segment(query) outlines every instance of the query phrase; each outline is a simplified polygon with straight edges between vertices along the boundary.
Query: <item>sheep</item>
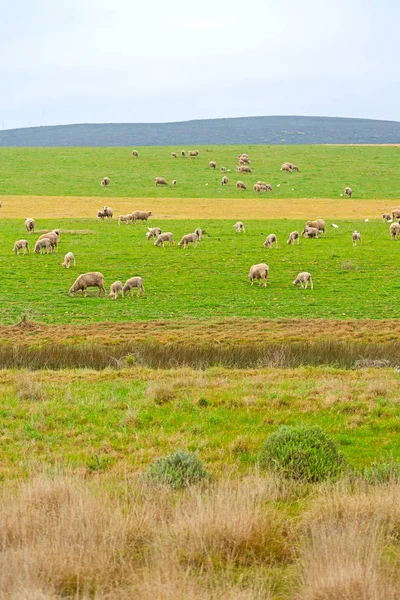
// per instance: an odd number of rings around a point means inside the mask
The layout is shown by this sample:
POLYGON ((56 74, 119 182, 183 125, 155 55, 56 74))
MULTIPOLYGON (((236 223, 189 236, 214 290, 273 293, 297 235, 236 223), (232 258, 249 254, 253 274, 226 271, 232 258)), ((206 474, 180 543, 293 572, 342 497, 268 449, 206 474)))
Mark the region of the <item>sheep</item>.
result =
POLYGON ((198 240, 201 241, 203 237, 203 234, 208 233, 200 228, 196 228, 194 232, 198 236, 198 240))
POLYGON ((183 149, 181 152, 181 156, 184 157, 186 157, 186 153, 183 149))
POLYGON ((104 219, 106 216, 105 212, 103 210, 99 210, 97 214, 98 218, 102 220, 104 220, 104 219))
POLYGON ((347 186, 346 188, 345 186, 344 192, 347 196, 352 197, 352 188, 351 188, 347 186))
POLYGON ((234 226, 235 229, 237 233, 240 232, 245 232, 245 228, 243 222, 237 222, 234 226))
POLYGON ((153 238, 157 238, 162 232, 162 230, 158 227, 156 227, 152 228, 148 227, 148 231, 146 234, 146 239, 149 240, 153 238))
POLYGON ((251 161, 246 157, 241 157, 239 160, 239 164, 240 166, 245 165, 250 165, 251 161))
POLYGON ((127 226, 130 223, 128 222, 132 222, 132 214, 128 214, 126 215, 120 215, 118 218, 118 224, 120 227, 121 222, 125 222, 127 226))
POLYGON ((299 233, 298 231, 294 231, 290 233, 289 238, 287 242, 288 245, 294 245, 294 244, 296 240, 298 245, 299 243, 299 233))
POLYGON ((261 186, 259 184, 255 184, 253 187, 253 189, 256 193, 260 193, 261 191, 261 186))
POLYGON ((209 164, 210 168, 214 169, 215 170, 217 166, 217 163, 214 161, 210 161, 209 164))
POLYGON ((104 187, 109 185, 110 183, 110 178, 108 177, 104 177, 102 181, 101 182, 101 186, 103 186, 104 187))
POLYGON ((177 180, 172 180, 172 186, 175 187, 177 183, 177 180))
POLYGON ((48 238, 42 238, 38 240, 37 241, 34 248, 34 252, 37 253, 41 254, 41 253, 45 252, 48 254, 52 252, 53 250, 53 246, 50 239, 48 238))
POLYGON ((191 150, 193 151, 189 151, 189 156, 190 158, 197 157, 198 157, 199 153, 199 151, 197 150, 191 150))
POLYGON ((190 234, 184 235, 178 244, 178 247, 184 247, 184 249, 187 249, 189 243, 193 243, 194 247, 195 248, 196 248, 199 238, 199 237, 196 233, 192 233, 190 234))
POLYGON ((292 172, 292 167, 290 163, 283 163, 280 170, 284 172, 292 172))
POLYGON ((310 284, 310 288, 313 289, 313 283, 311 275, 309 272, 300 272, 296 278, 292 283, 293 287, 299 284, 300 283, 302 289, 307 289, 309 282, 310 284))
POLYGON ((272 191, 272 186, 269 184, 264 184, 260 185, 261 192, 262 191, 266 191, 264 192, 272 191))
POLYGON ((68 267, 69 269, 72 261, 75 267, 76 265, 76 260, 74 255, 72 252, 68 252, 65 256, 64 258, 64 262, 62 264, 63 267, 68 269, 68 267))
POLYGON ((103 212, 106 218, 111 219, 113 218, 113 209, 110 207, 104 206, 103 208, 103 212))
POLYGON ((139 154, 137 150, 133 150, 132 152, 132 156, 138 158, 139 156, 139 154))
POLYGON ((273 244, 274 243, 275 243, 275 247, 278 248, 278 244, 276 235, 274 234, 269 234, 266 239, 263 245, 266 249, 267 248, 271 249, 273 244))
POLYGON ((24 256, 27 252, 29 255, 29 245, 27 240, 19 240, 15 242, 13 250, 15 254, 19 255, 20 250, 23 250, 23 254, 24 256))
POLYGON ((245 190, 247 189, 245 183, 241 181, 237 181, 236 184, 236 189, 240 189, 245 190))
POLYGON ((154 243, 154 246, 160 246, 164 247, 165 242, 169 242, 171 247, 172 246, 174 245, 174 238, 172 233, 170 232, 166 232, 160 234, 157 239, 154 243))
POLYGON ((223 176, 221 180, 221 185, 225 185, 228 184, 228 178, 227 176, 223 176))
POLYGON ((252 174, 252 171, 250 167, 246 165, 241 166, 237 167, 237 172, 242 173, 252 174))
POLYGON ((50 242, 53 250, 57 251, 58 250, 59 236, 55 231, 53 231, 41 235, 38 240, 38 241, 42 239, 49 239, 50 242))
POLYGON ((123 296, 128 295, 132 296, 132 290, 135 286, 137 289, 137 296, 141 295, 140 294, 140 293, 144 294, 144 290, 143 281, 142 277, 133 277, 128 279, 123 287, 122 292, 123 296))
POLYGON ((33 233, 35 228, 35 223, 34 219, 30 218, 26 218, 25 221, 25 227, 28 233, 33 233))
POLYGON ((316 228, 306 226, 303 231, 301 235, 306 238, 318 238, 319 232, 320 231, 316 228))
POLYGON ((150 216, 152 216, 152 212, 150 211, 134 211, 132 214, 132 220, 135 225, 138 220, 139 220, 147 222, 150 216))
POLYGON ((223 172, 226 172, 227 170, 227 168, 223 166, 219 169, 223 172))
POLYGON ((290 165, 291 167, 292 172, 294 171, 299 172, 299 170, 298 166, 292 164, 290 165))
POLYGON ((306 223, 306 227, 316 228, 317 229, 321 232, 325 233, 325 229, 326 229, 325 225, 325 221, 322 219, 317 219, 313 221, 307 221, 306 223))
POLYGON ((392 223, 390 226, 390 233, 391 237, 393 240, 397 240, 400 233, 400 224, 398 223, 392 223))
POLYGON ((118 298, 119 292, 123 293, 122 292, 123 288, 122 283, 121 281, 116 281, 110 285, 110 298, 114 300, 118 298))
POLYGON ((386 213, 385 213, 381 215, 383 216, 382 217, 383 221, 390 221, 391 219, 391 218, 390 214, 386 213))
POLYGON ((238 157, 239 159, 243 157, 249 158, 248 154, 246 153, 241 153, 243 154, 239 154, 238 157))
POLYGON ((394 209, 392 212, 392 218, 393 220, 400 219, 400 209, 394 209))
POLYGON ((168 184, 165 178, 161 177, 156 177, 155 180, 155 187, 157 187, 159 185, 168 186, 168 184))
POLYGON ((259 286, 262 280, 264 280, 263 287, 267 287, 267 281, 269 272, 269 268, 267 264, 263 263, 257 264, 252 266, 249 273, 248 278, 253 286, 253 284, 255 279, 259 280, 259 286))
POLYGON ((355 230, 352 234, 352 236, 353 246, 357 245, 358 241, 361 246, 362 241, 360 232, 356 231, 355 230))
POLYGON ((104 285, 104 276, 99 272, 89 272, 79 276, 69 290, 69 294, 72 298, 76 292, 82 290, 84 297, 87 297, 87 291, 86 291, 88 287, 98 287, 99 291, 98 296, 100 296, 102 292, 105 296, 106 292, 104 285))
POLYGON ((177 154, 175 152, 171 152, 171 157, 173 158, 177 158, 177 154))

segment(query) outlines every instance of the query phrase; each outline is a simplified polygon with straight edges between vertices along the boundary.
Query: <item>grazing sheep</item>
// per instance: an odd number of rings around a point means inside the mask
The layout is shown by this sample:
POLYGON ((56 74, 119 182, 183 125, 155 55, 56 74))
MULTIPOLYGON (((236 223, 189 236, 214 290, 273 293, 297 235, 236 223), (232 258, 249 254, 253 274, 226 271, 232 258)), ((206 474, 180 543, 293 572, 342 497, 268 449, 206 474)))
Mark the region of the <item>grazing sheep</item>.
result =
POLYGON ((209 164, 210 168, 214 169, 215 170, 217 166, 217 163, 214 161, 210 161, 209 164))
POLYGON ((245 183, 241 181, 237 181, 236 184, 236 189, 240 189, 245 190, 247 189, 245 183))
POLYGON ((400 233, 400 224, 398 223, 392 223, 390 226, 390 233, 391 237, 393 240, 397 240, 400 233))
POLYGON ((273 244, 274 243, 275 243, 275 247, 278 248, 278 244, 276 235, 274 234, 269 234, 266 239, 263 245, 266 249, 267 248, 271 249, 273 244))
POLYGON ((219 169, 223 172, 226 172, 227 170, 227 168, 223 166, 219 169))
POLYGON ((120 292, 122 293, 123 288, 122 283, 121 281, 117 281, 113 283, 112 283, 110 287, 110 296, 113 300, 117 299, 120 292))
POLYGON ((128 214, 126 215, 120 215, 118 218, 118 225, 122 224, 121 223, 121 222, 125 222, 127 226, 130 223, 128 222, 132 222, 132 214, 128 214))
POLYGON ((247 158, 245 157, 241 157, 239 160, 239 166, 248 165, 250 165, 251 161, 247 158))
POLYGON ((243 222, 237 222, 234 226, 236 232, 245 232, 245 228, 243 222))
POLYGON ((104 285, 104 276, 99 272, 88 272, 88 273, 80 275, 76 280, 72 286, 69 291, 69 294, 72 298, 76 292, 81 290, 84 296, 87 297, 87 291, 86 291, 88 287, 98 287, 99 291, 98 296, 100 296, 102 292, 105 296, 106 292, 104 285))
POLYGON ((133 150, 132 152, 132 156, 138 158, 139 156, 139 154, 137 150, 133 150))
POLYGON ((306 223, 306 227, 316 228, 317 229, 321 232, 325 233, 326 228, 325 223, 326 222, 322 219, 317 219, 313 221, 307 221, 306 223))
POLYGON ((110 183, 110 178, 108 177, 104 177, 102 181, 101 182, 101 186, 103 186, 104 187, 109 185, 110 183))
POLYGON ((54 231, 40 235, 39 240, 44 239, 49 239, 53 251, 58 251, 59 235, 54 231))
POLYGON ((306 226, 303 231, 301 235, 306 238, 318 238, 319 234, 319 230, 316 228, 306 226))
POLYGON ((159 227, 155 227, 153 228, 148 228, 148 232, 146 234, 146 239, 149 240, 153 238, 157 238, 162 232, 162 231, 159 227))
POLYGON ((165 178, 161 177, 156 177, 155 180, 155 186, 157 187, 159 185, 168 186, 168 184, 165 178))
POLYGON ((266 191, 264 192, 272 191, 272 186, 269 184, 262 184, 264 185, 260 185, 261 191, 266 191))
POLYGON ((383 221, 390 221, 391 219, 391 218, 390 214, 384 213, 382 216, 383 221))
POLYGON ((113 217, 113 209, 110 207, 104 206, 103 209, 104 216, 108 218, 108 219, 112 219, 113 217))
POLYGON ((177 180, 172 180, 172 186, 175 187, 177 183, 177 180))
POLYGON ((280 170, 284 172, 292 172, 292 168, 291 163, 283 163, 280 170))
POLYGON ((75 267, 76 265, 76 260, 74 254, 71 252, 69 252, 65 255, 63 264, 61 265, 65 268, 70 268, 70 267, 72 261, 75 267))
POLYGON ((198 236, 198 240, 201 241, 203 237, 203 234, 208 233, 200 228, 196 228, 194 232, 198 236))
POLYGON ((27 240, 19 240, 15 242, 13 250, 15 254, 19 255, 20 250, 23 250, 23 254, 24 256, 27 252, 29 255, 29 245, 27 240))
POLYGON ((190 158, 197 157, 198 157, 199 153, 199 151, 197 150, 191 150, 193 151, 189 151, 189 156, 190 158))
POLYGON ((352 236, 353 246, 357 245, 358 242, 361 246, 362 241, 360 232, 356 231, 355 230, 352 234, 352 236))
POLYGON ((249 273, 248 278, 253 286, 253 284, 255 279, 259 280, 259 286, 262 280, 264 280, 263 287, 267 287, 267 281, 269 272, 269 268, 267 264, 263 263, 257 264, 252 266, 249 273))
POLYGON ((300 283, 302 289, 307 289, 309 282, 310 284, 311 289, 313 289, 313 283, 311 275, 309 272, 300 272, 297 277, 292 283, 293 287, 299 284, 300 283))
POLYGON ((51 240, 48 238, 40 238, 36 243, 34 248, 34 252, 40 254, 45 252, 48 254, 52 252, 53 250, 53 246, 51 240))
POLYGON ((181 152, 181 156, 184 157, 186 157, 186 153, 183 149, 181 152))
POLYGON ((97 214, 98 218, 102 220, 104 220, 104 219, 106 216, 105 212, 103 210, 99 210, 97 214))
POLYGON ((177 158, 177 154, 175 152, 171 152, 171 157, 173 158, 177 158))
POLYGON ((122 292, 123 296, 128 295, 132 296, 132 290, 135 286, 137 289, 137 296, 141 295, 140 294, 140 293, 144 294, 144 290, 143 281, 142 277, 132 277, 126 281, 124 286, 123 287, 122 292))
POLYGON ((289 238, 287 242, 288 245, 294 245, 294 244, 296 240, 298 245, 299 243, 299 233, 298 231, 294 231, 290 233, 289 238))
POLYGON ((259 184, 255 184, 253 187, 253 189, 256 193, 260 193, 261 191, 261 186, 259 184))
POLYGON ((299 172, 299 170, 298 166, 292 164, 290 165, 291 167, 292 172, 294 171, 299 172))
POLYGON ((152 212, 150 211, 134 211, 132 214, 132 220, 135 225, 138 220, 141 220, 147 222, 150 216, 152 216, 152 212))
POLYGON ((351 188, 347 186, 346 188, 345 186, 344 192, 347 196, 352 197, 352 188, 351 188))
POLYGON ((249 158, 248 154, 246 153, 241 153, 243 154, 239 154, 238 157, 239 159, 243 157, 249 158))
POLYGON ((223 176, 221 180, 221 185, 225 185, 228 184, 228 178, 227 176, 223 176))
POLYGON ((250 167, 246 165, 241 166, 237 167, 237 172, 241 173, 245 173, 250 174, 252 173, 252 171, 250 167))
POLYGON ((160 234, 157 239, 154 243, 154 246, 160 246, 164 247, 165 242, 169 241, 170 246, 174 246, 174 238, 172 233, 170 232, 166 232, 160 234))
POLYGON ((33 233, 35 228, 35 223, 34 219, 30 218, 26 218, 25 221, 25 227, 28 233, 33 233))
POLYGON ((392 216, 393 220, 400 219, 400 209, 394 209, 392 212, 392 216))
POLYGON ((197 234, 198 233, 192 233, 190 234, 184 235, 178 244, 178 247, 184 247, 184 249, 187 249, 189 243, 193 243, 194 247, 195 248, 196 248, 199 238, 197 234))

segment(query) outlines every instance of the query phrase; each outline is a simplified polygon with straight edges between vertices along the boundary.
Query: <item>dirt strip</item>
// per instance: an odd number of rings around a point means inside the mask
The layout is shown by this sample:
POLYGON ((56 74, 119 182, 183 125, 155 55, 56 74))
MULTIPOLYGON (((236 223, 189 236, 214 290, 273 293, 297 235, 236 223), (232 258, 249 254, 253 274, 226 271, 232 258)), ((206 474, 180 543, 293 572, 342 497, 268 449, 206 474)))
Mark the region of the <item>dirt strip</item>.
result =
POLYGON ((269 197, 260 198, 251 193, 246 193, 240 198, 225 199, 183 198, 139 198, 52 196, 0 196, 3 204, 0 210, 0 219, 33 217, 37 219, 90 218, 96 217, 98 209, 106 203, 113 207, 115 216, 129 213, 135 210, 151 210, 155 219, 243 219, 245 214, 246 219, 272 219, 279 218, 302 219, 319 216, 329 219, 341 219, 380 218, 382 213, 400 207, 400 201, 384 199, 360 200, 341 199, 335 200, 323 198, 295 199, 276 199, 269 197))

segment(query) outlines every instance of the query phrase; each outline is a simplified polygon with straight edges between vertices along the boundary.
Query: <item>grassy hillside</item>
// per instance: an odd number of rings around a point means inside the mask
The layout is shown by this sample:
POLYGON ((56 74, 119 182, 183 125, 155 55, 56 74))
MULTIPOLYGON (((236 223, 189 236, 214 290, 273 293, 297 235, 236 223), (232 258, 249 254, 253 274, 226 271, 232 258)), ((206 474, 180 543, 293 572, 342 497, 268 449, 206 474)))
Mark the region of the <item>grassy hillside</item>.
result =
POLYGON ((0 131, 0 146, 126 146, 132 144, 142 146, 154 146, 192 144, 336 144, 362 143, 367 144, 400 143, 400 122, 363 119, 289 116, 266 116, 220 119, 209 119, 172 123, 139 123, 89 124, 37 127, 0 131))
POLYGON ((388 198, 400 199, 400 148, 396 147, 262 146, 244 146, 200 147, 200 156, 196 159, 170 158, 171 151, 180 151, 180 147, 138 148, 140 155, 139 160, 131 157, 131 148, 58 148, 0 149, 0 195, 102 196, 105 202, 114 197, 250 198, 254 197, 253 184, 260 179, 272 184, 273 190, 267 197, 282 198, 326 198, 339 199, 346 185, 350 185, 354 192, 354 199, 388 198), (252 175, 235 173, 239 152, 247 152, 251 159, 252 175), (299 166, 300 173, 282 173, 279 168, 284 161, 290 161, 299 166), (168 188, 155 188, 153 179, 157 176, 165 177, 170 184, 168 188), (221 165, 228 169, 229 184, 221 187, 221 165), (235 184, 238 179, 244 180, 249 188, 245 192, 235 189, 235 184), (110 187, 102 188, 100 183, 104 176, 111 177, 110 187), (210 160, 217 161, 217 171, 209 168, 210 160), (177 180, 177 187, 170 186, 173 179, 177 180))

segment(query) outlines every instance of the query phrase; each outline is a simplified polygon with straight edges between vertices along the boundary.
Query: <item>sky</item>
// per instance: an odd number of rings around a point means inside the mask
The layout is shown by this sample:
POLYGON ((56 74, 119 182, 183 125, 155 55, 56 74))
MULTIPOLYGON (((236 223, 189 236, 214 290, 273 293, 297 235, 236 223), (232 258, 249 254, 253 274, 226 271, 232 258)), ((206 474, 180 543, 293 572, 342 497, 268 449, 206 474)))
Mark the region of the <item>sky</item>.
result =
POLYGON ((300 0, 139 0, 17 0, 2 4, 2 32, 0 43, 0 129, 75 123, 186 121, 190 119, 266 115, 308 115, 370 118, 400 121, 400 37, 398 33, 400 2, 396 0, 300 0))

